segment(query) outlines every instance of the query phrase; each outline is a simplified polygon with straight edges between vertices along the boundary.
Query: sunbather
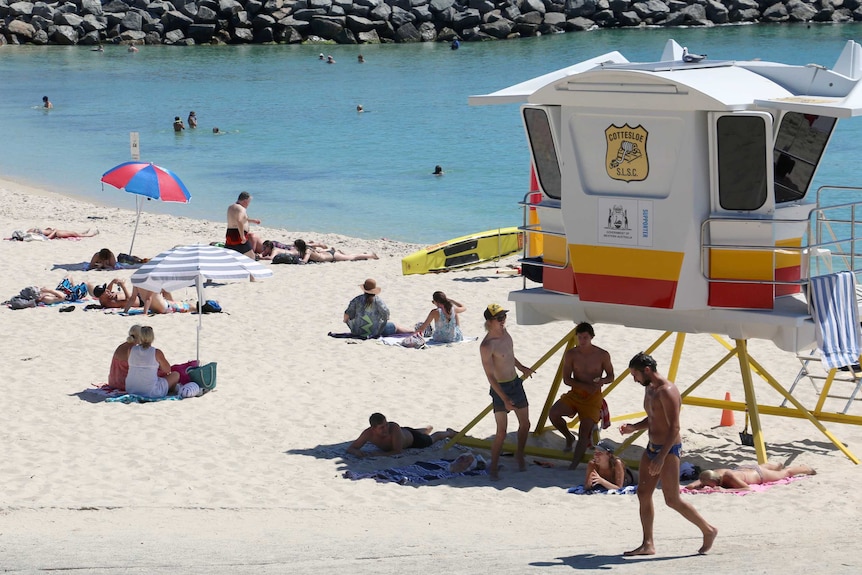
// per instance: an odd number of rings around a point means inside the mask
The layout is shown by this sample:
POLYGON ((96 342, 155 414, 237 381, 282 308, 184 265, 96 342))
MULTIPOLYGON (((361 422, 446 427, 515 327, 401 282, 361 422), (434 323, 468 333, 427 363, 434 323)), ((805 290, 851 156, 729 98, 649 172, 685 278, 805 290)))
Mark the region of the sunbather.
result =
POLYGON ((760 465, 755 464, 740 466, 733 469, 722 469, 706 470, 701 473, 699 479, 686 486, 687 489, 694 490, 708 488, 718 489, 749 490, 751 485, 758 485, 798 475, 815 475, 816 471, 808 465, 797 465, 786 467, 782 464, 768 462, 760 465))
POLYGON ((119 278, 115 278, 106 284, 94 287, 92 291, 93 295, 97 297, 103 308, 122 308, 126 309, 132 307, 143 307, 144 303, 142 298, 138 297, 131 301, 130 300, 132 294, 129 289, 125 281, 119 278), (117 286, 121 288, 121 292, 115 291, 117 286))
POLYGON ((56 229, 48 227, 49 228, 31 228, 27 230, 27 233, 31 233, 43 235, 48 239, 59 239, 74 238, 93 237, 99 234, 98 229, 94 230, 89 229, 86 231, 81 233, 73 231, 56 229))
POLYGON ((298 239, 294 241, 294 246, 299 254, 301 263, 316 262, 359 261, 357 260, 379 259, 375 253, 347 254, 334 248, 323 249, 310 247, 303 239, 298 239))
POLYGON ((621 489, 628 486, 637 485, 638 479, 638 473, 628 468, 624 462, 613 454, 613 447, 603 442, 599 442, 595 447, 593 458, 587 465, 585 482, 584 487, 590 491, 598 488, 613 489, 621 489))
POLYGON ((176 302, 170 293, 164 290, 157 292, 145 289, 135 286, 124 307, 124 311, 128 312, 131 307, 140 299, 143 303, 143 314, 147 315, 150 311, 160 314, 179 312, 190 312, 191 306, 186 302, 176 302))
POLYGON ((39 287, 39 294, 36 300, 39 303, 43 303, 48 305, 68 301, 72 302, 83 300, 91 290, 91 287, 84 283, 75 284, 71 277, 67 277, 54 289, 43 287, 39 287))
POLYGON ((388 422, 383 414, 375 413, 369 417, 370 426, 347 448, 347 452, 358 457, 372 456, 377 454, 370 454, 361 450, 366 443, 371 443, 380 449, 383 455, 391 455, 401 453, 404 448, 427 448, 437 441, 455 436, 458 433, 450 428, 445 431, 431 433, 433 428, 429 426, 421 429, 403 427, 394 422, 388 422))
POLYGON ((436 307, 430 311, 425 321, 416 328, 415 334, 423 335, 432 322, 435 324, 431 335, 431 340, 444 343, 459 342, 463 340, 458 314, 466 311, 466 307, 454 300, 449 299, 443 291, 435 291, 432 296, 432 302, 436 307))
POLYGON ((107 248, 104 248, 93 255, 89 263, 88 270, 112 270, 116 268, 117 264, 117 259, 111 250, 107 248))
POLYGON ((130 350, 141 341, 141 326, 136 324, 132 326, 129 330, 127 339, 117 347, 112 357, 109 372, 108 385, 113 388, 124 392, 126 388, 126 380, 129 370, 129 366, 128 362, 130 350))

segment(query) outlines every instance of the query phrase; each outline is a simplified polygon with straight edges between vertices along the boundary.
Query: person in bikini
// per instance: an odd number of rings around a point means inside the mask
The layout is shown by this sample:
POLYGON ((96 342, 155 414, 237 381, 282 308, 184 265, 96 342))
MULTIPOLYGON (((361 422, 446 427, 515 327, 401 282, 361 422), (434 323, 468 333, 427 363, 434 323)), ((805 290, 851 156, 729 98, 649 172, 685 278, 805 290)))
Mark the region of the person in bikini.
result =
POLYGON ((758 485, 787 478, 797 475, 815 475, 816 471, 808 465, 798 465, 787 467, 779 463, 768 463, 739 466, 734 469, 723 469, 705 470, 700 474, 699 479, 686 486, 688 490, 708 489, 751 490, 750 485, 758 485))
POLYGON ((347 452, 360 458, 374 456, 380 454, 361 451, 365 443, 371 443, 380 449, 383 455, 392 455, 397 454, 408 448, 425 448, 429 447, 439 440, 453 437, 458 433, 450 428, 445 431, 431 433, 433 428, 429 426, 422 429, 416 429, 400 425, 394 422, 388 422, 385 416, 380 413, 373 413, 369 419, 370 426, 362 432, 358 438, 347 448, 347 452))
POLYGON ((623 553, 627 556, 656 554, 653 534, 654 510, 652 497, 660 479, 665 503, 699 528, 703 535, 703 542, 697 553, 704 554, 710 550, 718 533, 717 529, 708 523, 690 503, 681 498, 679 481, 681 444, 680 427, 681 396, 677 386, 657 371, 657 364, 650 355, 640 352, 631 359, 629 366, 633 379, 645 388, 644 407, 647 417, 635 424, 622 424, 619 432, 624 435, 641 430, 648 431, 648 446, 641 456, 637 491, 643 535, 643 542, 637 549, 623 553))
POLYGON ((124 312, 128 312, 131 307, 137 307, 136 302, 142 302, 142 312, 145 315, 151 312, 159 314, 174 313, 183 313, 191 311, 191 307, 188 302, 178 302, 174 301, 171 294, 164 290, 157 292, 135 286, 129 298, 127 298, 124 308, 124 312))
POLYGON ((104 308, 123 308, 127 310, 132 307, 144 307, 144 300, 138 295, 133 301, 129 301, 132 294, 125 282, 119 278, 114 278, 109 283, 93 287, 92 293, 99 301, 100 305, 104 308), (116 286, 120 287, 121 292, 116 291, 116 286))
POLYGON ((300 263, 306 264, 310 262, 326 262, 349 261, 355 261, 373 259, 379 259, 375 253, 347 254, 335 248, 316 248, 309 246, 303 239, 298 239, 294 241, 294 246, 300 257, 300 263))
POLYGON ((590 491, 604 489, 608 490, 619 489, 638 484, 638 472, 632 470, 619 458, 614 455, 613 448, 608 443, 601 441, 595 446, 594 456, 587 465, 585 482, 584 487, 590 491))
POLYGON ((230 205, 227 211, 227 227, 225 243, 225 247, 234 250, 255 260, 255 254, 261 251, 262 247, 256 244, 262 243, 257 236, 248 232, 249 223, 260 224, 260 220, 248 218, 247 209, 252 199, 251 193, 244 191, 239 194, 236 202, 230 205))
POLYGON ((532 376, 534 371, 520 363, 515 356, 513 341, 505 326, 508 311, 498 304, 489 304, 484 312, 486 334, 480 346, 480 352, 483 368, 489 384, 496 426, 496 432, 492 446, 489 473, 491 480, 499 479, 499 459, 507 433, 508 413, 514 410, 518 420, 517 444, 515 458, 520 471, 526 471, 524 452, 529 432, 529 406, 522 382, 524 378, 532 376), (516 368, 522 372, 523 377, 518 377, 516 368))
POLYGON ((563 435, 566 441, 564 451, 572 451, 574 445, 573 458, 569 468, 574 471, 580 463, 589 446, 593 429, 599 420, 603 399, 601 390, 603 385, 613 382, 614 372, 609 353, 591 343, 595 335, 592 325, 586 322, 581 322, 575 328, 578 345, 564 353, 563 380, 571 389, 563 395, 553 405, 549 413, 549 420, 563 435), (569 429, 564 417, 573 417, 577 415, 580 419, 576 446, 575 437, 569 429))
POLYGON ((39 234, 44 236, 48 239, 61 239, 76 238, 93 237, 99 234, 98 230, 88 230, 84 232, 78 232, 66 230, 61 230, 48 227, 46 228, 31 228, 27 230, 27 233, 39 234))

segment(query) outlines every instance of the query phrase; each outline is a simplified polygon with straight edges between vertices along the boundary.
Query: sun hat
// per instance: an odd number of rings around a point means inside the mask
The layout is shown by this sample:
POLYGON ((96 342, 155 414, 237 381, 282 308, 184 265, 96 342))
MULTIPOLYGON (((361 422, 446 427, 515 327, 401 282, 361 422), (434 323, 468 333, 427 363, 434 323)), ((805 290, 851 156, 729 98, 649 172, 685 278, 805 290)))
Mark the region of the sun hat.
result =
POLYGON ((501 314, 507 313, 510 310, 504 309, 500 304, 492 303, 494 304, 489 304, 484 312, 484 316, 486 320, 490 320, 501 314))
POLYGON ((99 297, 106 291, 106 284, 101 284, 103 285, 95 286, 93 289, 93 295, 98 298, 99 297))
POLYGON ((364 284, 361 284, 360 286, 366 294, 371 294, 378 295, 382 290, 382 288, 378 287, 374 279, 369 278, 365 280, 364 284))

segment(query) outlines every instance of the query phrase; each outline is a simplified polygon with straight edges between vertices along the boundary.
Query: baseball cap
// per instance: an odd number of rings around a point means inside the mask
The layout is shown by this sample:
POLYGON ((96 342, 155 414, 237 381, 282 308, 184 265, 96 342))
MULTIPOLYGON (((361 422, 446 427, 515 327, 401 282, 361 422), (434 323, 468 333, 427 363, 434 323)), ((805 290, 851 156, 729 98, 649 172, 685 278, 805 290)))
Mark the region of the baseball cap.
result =
POLYGON ((488 305, 484 312, 484 316, 486 320, 490 320, 501 314, 508 312, 510 310, 504 309, 501 305, 494 303, 488 305))
POLYGON ((93 289, 93 295, 98 298, 99 297, 106 291, 106 284, 101 284, 103 285, 95 286, 93 289))
POLYGON ((604 451, 610 453, 614 453, 614 447, 609 441, 605 440, 601 440, 595 445, 595 449, 604 451))

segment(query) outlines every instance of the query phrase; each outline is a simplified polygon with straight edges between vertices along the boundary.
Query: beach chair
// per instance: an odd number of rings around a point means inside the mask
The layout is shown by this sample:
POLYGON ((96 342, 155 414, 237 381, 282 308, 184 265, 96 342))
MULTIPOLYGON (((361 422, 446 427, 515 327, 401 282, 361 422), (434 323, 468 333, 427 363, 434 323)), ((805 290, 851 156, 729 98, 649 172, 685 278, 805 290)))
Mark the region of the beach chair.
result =
MULTIPOLYGON (((855 386, 842 413, 846 414, 862 387, 862 373, 859 373, 860 351, 860 328, 855 275, 850 272, 839 272, 810 278, 808 295, 809 309, 815 324, 817 348, 810 352, 796 355, 802 366, 789 391, 790 395, 802 379, 809 379, 819 397, 814 413, 820 412, 832 385, 836 381, 854 382, 855 386), (823 388, 818 388, 817 381, 823 381, 823 388)), ((786 398, 781 405, 786 405, 786 398)))

